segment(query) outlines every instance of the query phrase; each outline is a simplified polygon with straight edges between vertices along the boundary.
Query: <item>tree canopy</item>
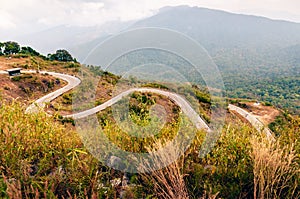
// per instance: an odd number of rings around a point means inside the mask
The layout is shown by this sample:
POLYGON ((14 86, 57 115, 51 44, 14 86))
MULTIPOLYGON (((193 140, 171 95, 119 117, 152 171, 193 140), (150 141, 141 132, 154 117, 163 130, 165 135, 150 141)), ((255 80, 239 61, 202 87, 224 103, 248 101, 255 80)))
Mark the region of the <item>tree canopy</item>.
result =
POLYGON ((49 54, 48 57, 50 60, 53 60, 65 62, 73 62, 71 61, 77 62, 76 59, 73 58, 70 53, 66 50, 60 49, 61 50, 57 50, 55 54, 49 54))
POLYGON ((39 53, 35 50, 33 48, 26 46, 28 47, 21 47, 21 49, 20 53, 23 54, 27 54, 35 56, 39 56, 41 54, 39 53))
POLYGON ((3 54, 8 55, 12 54, 16 54, 20 52, 20 46, 17 42, 9 41, 7 42, 6 42, 2 44, 2 49, 3 47, 5 48, 1 50, 3 51, 3 54))
POLYGON ((0 42, 0 55, 3 55, 3 52, 4 44, 0 42))

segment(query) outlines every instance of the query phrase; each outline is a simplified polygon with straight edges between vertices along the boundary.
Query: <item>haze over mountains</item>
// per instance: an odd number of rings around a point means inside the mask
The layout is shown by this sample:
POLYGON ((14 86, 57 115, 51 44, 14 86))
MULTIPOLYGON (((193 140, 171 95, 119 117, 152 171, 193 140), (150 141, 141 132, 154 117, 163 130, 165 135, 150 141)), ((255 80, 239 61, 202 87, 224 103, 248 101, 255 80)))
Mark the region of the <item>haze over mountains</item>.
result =
POLYGON ((222 11, 196 7, 182 6, 176 7, 165 7, 160 9, 159 13, 151 17, 135 22, 125 22, 115 21, 102 26, 88 27, 60 26, 47 30, 33 34, 26 35, 17 39, 27 43, 35 48, 39 51, 45 53, 49 53, 59 48, 65 48, 75 53, 74 56, 81 60, 86 54, 84 53, 97 44, 106 37, 123 30, 142 27, 159 27, 172 29, 186 34, 196 40, 202 45, 211 53, 215 53, 220 49, 229 48, 231 49, 236 48, 260 50, 274 48, 285 48, 300 43, 300 24, 291 22, 274 20, 262 17, 238 14, 234 14, 222 11))
POLYGON ((58 49, 61 48, 70 50, 76 48, 76 46, 81 45, 103 36, 108 36, 112 34, 115 34, 121 30, 126 28, 135 22, 127 22, 113 21, 100 26, 89 26, 85 27, 75 26, 62 25, 58 26, 39 32, 24 35, 16 37, 16 40, 25 45, 29 45, 33 47, 42 53, 47 54, 53 52, 58 49))
MULTIPOLYGON (((268 18, 236 14, 203 8, 184 6, 166 7, 160 10, 158 14, 152 17, 139 21, 132 25, 128 29, 144 27, 156 27, 172 29, 183 33, 198 41, 210 54, 219 67, 228 69, 236 70, 234 66, 245 67, 247 68, 254 65, 258 66, 265 67, 271 63, 275 67, 285 73, 286 68, 278 68, 280 64, 294 63, 298 58, 300 39, 300 24, 291 22, 266 19, 268 18)), ((90 51, 94 47, 106 38, 109 35, 100 35, 99 37, 91 41, 69 49, 79 60, 83 60, 90 51)))
MULTIPOLYGON (((228 13, 228 12, 195 7, 182 6, 176 7, 165 7, 156 15, 137 22, 129 27, 129 29, 144 27, 156 27, 172 29, 183 33, 198 41, 206 49, 223 72, 236 72, 237 68, 251 72, 251 74, 263 76, 267 73, 272 73, 271 68, 282 74, 295 74, 295 67, 300 63, 296 61, 299 59, 298 53, 300 50, 299 46, 300 42, 300 24, 291 22, 274 20, 262 17, 228 13), (252 71, 253 67, 260 67, 259 71, 252 71)), ((83 60, 95 46, 109 36, 100 34, 99 38, 69 49, 78 60, 83 60)))
MULTIPOLYGON (((300 107, 300 97, 299 92, 300 78, 300 24, 286 21, 272 20, 267 18, 261 17, 237 14, 203 8, 183 6, 177 7, 165 7, 156 15, 137 22, 129 28, 152 27, 156 27, 172 29, 184 33, 199 42, 209 53, 219 68, 223 77, 228 96, 235 97, 249 98, 271 102, 282 108, 291 108, 298 111, 300 107)), ((98 44, 106 38, 100 37, 95 40, 73 49, 73 54, 81 60, 98 44)), ((173 64, 179 63, 178 65, 182 64, 180 61, 172 60, 173 64)), ((187 71, 187 75, 193 79, 191 71, 187 71)), ((167 56, 156 56, 159 60, 167 56)), ((141 54, 130 57, 141 57, 141 54)), ((96 63, 86 63, 89 64, 98 64, 96 63)))
POLYGON ((166 7, 161 9, 160 13, 150 18, 137 22, 134 27, 152 26, 157 27, 164 27, 180 31, 190 36, 198 41, 208 49, 212 49, 216 46, 223 47, 241 47, 271 45, 277 45, 281 46, 293 44, 300 41, 300 35, 298 34, 300 30, 300 25, 295 23, 280 21, 276 21, 265 18, 238 14, 234 14, 222 11, 214 10, 203 8, 183 6, 177 7, 166 7))

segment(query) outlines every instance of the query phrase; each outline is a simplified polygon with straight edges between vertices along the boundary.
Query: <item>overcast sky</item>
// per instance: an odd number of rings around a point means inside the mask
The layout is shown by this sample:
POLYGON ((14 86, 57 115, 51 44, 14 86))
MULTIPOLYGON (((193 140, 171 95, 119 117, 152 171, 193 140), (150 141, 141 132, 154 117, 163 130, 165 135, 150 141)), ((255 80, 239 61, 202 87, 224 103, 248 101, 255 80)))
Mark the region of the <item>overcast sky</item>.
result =
POLYGON ((143 18, 155 14, 159 8, 166 6, 186 5, 210 8, 219 9, 236 13, 243 13, 264 16, 275 19, 280 19, 292 21, 300 23, 300 0, 209 0, 0 0, 0 37, 4 37, 11 34, 23 34, 38 31, 62 24, 68 25, 85 26, 101 25, 106 22, 114 20, 128 21, 143 18))

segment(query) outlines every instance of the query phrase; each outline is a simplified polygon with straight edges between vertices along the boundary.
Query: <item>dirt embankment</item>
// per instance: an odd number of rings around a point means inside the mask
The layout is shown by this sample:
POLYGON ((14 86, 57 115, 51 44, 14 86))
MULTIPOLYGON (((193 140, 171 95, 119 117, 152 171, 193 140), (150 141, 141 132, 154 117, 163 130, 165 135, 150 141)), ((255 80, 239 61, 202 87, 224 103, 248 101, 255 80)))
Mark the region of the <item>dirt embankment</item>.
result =
POLYGON ((262 122, 266 125, 267 125, 274 121, 276 117, 280 114, 280 111, 270 106, 265 106, 259 103, 250 102, 246 102, 242 104, 244 109, 252 114, 256 117, 262 122))
POLYGON ((53 77, 49 75, 35 74, 23 74, 18 76, 10 77, 6 74, 0 74, 0 94, 3 99, 8 100, 19 100, 23 103, 28 104, 32 102, 32 101, 41 97, 48 93, 52 92, 66 85, 64 81, 53 77))

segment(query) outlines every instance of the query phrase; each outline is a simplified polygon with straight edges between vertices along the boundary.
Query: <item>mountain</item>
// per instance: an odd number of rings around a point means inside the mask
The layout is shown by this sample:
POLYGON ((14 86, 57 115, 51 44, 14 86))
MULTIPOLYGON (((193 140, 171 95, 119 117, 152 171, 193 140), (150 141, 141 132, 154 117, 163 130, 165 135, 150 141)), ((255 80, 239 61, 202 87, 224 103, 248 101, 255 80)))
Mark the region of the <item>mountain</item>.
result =
MULTIPOLYGON (((132 29, 146 27, 153 27, 166 28, 186 34, 200 43, 208 52, 221 71, 227 92, 230 97, 255 98, 258 100, 270 101, 280 107, 290 107, 299 108, 299 99, 298 90, 300 86, 300 64, 299 60, 300 32, 300 24, 292 22, 278 20, 274 20, 263 17, 229 13, 222 11, 196 7, 182 6, 176 7, 166 7, 160 10, 155 16, 138 21, 127 29, 132 29)), ((72 51, 79 60, 83 60, 93 48, 106 38, 100 37, 92 41, 78 46, 76 50, 72 51)), ((122 59, 124 63, 120 63, 120 67, 129 66, 128 59, 134 60, 135 58, 140 59, 142 54, 135 53, 127 59, 122 59)), ((159 62, 163 56, 149 57, 159 62)), ((186 70, 189 76, 193 79, 191 71, 186 70)), ((171 65, 175 65, 179 61, 173 60, 171 65)), ((99 64, 86 62, 86 64, 99 64)), ((134 64, 138 62, 130 62, 134 64)))
POLYGON ((22 44, 31 46, 36 49, 43 54, 47 54, 55 51, 60 48, 67 49, 76 49, 76 46, 87 43, 96 39, 96 42, 98 37, 102 37, 108 35, 114 34, 119 31, 126 28, 131 25, 133 21, 128 22, 114 21, 101 25, 88 27, 80 26, 74 26, 62 25, 58 26, 42 31, 29 34, 22 35, 20 36, 16 36, 15 40, 22 44))
POLYGON ((196 7, 183 6, 169 7, 161 9, 157 15, 138 22, 132 27, 145 27, 150 26, 167 28, 176 30, 186 34, 198 41, 208 49, 220 48, 224 47, 231 48, 241 47, 240 48, 266 47, 273 46, 285 47, 300 42, 300 24, 284 21, 272 20, 267 18, 247 15, 229 13, 222 11, 196 7))
MULTIPOLYGON (((127 29, 147 27, 155 27, 166 28, 181 32, 189 36, 199 42, 210 54, 216 63, 221 67, 230 68, 234 65, 239 65, 247 67, 250 65, 260 65, 267 64, 271 62, 277 64, 281 62, 276 55, 287 50, 285 49, 300 43, 300 24, 286 21, 272 20, 267 18, 247 15, 229 13, 222 11, 196 7, 182 6, 176 7, 166 7, 161 9, 156 15, 137 22, 127 29)), ((77 46, 76 50, 70 49, 79 60, 87 55, 90 50, 106 38, 102 36, 85 44, 77 46)))

